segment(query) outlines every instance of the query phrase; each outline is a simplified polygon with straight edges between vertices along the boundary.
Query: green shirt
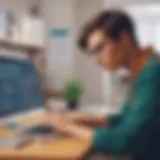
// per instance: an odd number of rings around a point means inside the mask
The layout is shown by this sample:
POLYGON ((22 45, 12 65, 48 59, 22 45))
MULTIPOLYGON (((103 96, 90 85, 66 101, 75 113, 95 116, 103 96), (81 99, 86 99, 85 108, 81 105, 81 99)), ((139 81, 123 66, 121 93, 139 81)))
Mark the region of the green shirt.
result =
POLYGON ((130 95, 128 99, 125 103, 120 114, 114 115, 109 116, 109 126, 102 128, 97 128, 93 136, 93 147, 95 151, 109 155, 126 156, 131 156, 135 160, 160 160, 160 62, 158 56, 152 55, 142 70, 139 75, 133 83, 129 95, 130 95))

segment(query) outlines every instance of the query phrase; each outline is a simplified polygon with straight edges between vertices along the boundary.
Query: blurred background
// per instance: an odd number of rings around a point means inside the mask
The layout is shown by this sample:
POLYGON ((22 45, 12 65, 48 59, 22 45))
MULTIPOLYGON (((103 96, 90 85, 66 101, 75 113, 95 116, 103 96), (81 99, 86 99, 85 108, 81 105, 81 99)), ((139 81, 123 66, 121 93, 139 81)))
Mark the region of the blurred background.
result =
MULTIPOLYGON (((37 71, 40 76, 41 84, 43 90, 45 94, 45 101, 47 106, 51 106, 61 104, 67 100, 70 101, 77 101, 82 107, 87 105, 92 106, 109 106, 116 107, 120 105, 124 99, 129 82, 123 82, 123 78, 129 74, 123 69, 113 75, 99 68, 93 59, 91 59, 81 52, 77 46, 77 40, 78 34, 82 26, 91 18, 104 9, 123 9, 131 15, 135 21, 136 25, 138 38, 142 46, 150 45, 154 45, 156 50, 160 50, 159 40, 160 36, 160 4, 159 0, 77 0, 0 0, 0 57, 9 59, 10 60, 18 60, 18 62, 31 61, 36 65, 37 71)), ((6 70, 2 70, 0 74, 4 74, 6 70)), ((9 95, 10 93, 5 93, 9 95)))

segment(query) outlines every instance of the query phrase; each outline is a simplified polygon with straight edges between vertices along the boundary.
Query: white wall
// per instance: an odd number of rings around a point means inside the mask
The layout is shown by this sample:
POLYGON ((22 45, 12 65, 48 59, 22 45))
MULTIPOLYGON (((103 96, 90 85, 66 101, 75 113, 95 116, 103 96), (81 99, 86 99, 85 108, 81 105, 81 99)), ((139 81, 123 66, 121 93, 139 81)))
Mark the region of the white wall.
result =
MULTIPOLYGON (((95 103, 102 103, 102 90, 101 71, 97 66, 94 61, 91 57, 88 57, 77 48, 77 50, 75 50, 75 75, 81 79, 83 83, 85 88, 85 92, 82 101, 82 103, 92 104, 95 103)), ((103 6, 103 0, 77 0, 76 7, 76 22, 75 20, 76 26, 76 36, 78 36, 78 34, 81 29, 81 28, 85 23, 87 21, 91 18, 92 18, 98 13, 102 10, 103 6)))
POLYGON ((28 11, 28 9, 32 1, 33 0, 0 0, 0 10, 8 10, 12 12, 16 17, 20 17, 21 15, 27 11, 28 11))
POLYGON ((74 14, 75 16, 74 7, 74 0, 43 0, 41 5, 42 7, 42 14, 47 26, 47 39, 46 54, 48 66, 47 67, 47 71, 48 87, 57 90, 61 89, 65 82, 69 79, 73 77, 74 68, 73 64, 73 60, 74 40, 74 14), (63 63, 59 60, 56 61, 56 57, 54 53, 52 51, 53 46, 52 42, 52 38, 50 37, 49 32, 54 28, 65 28, 69 30, 71 35, 70 42, 72 44, 71 48, 70 59, 64 62, 63 63))
POLYGON ((48 38, 47 52, 48 64, 47 70, 47 74, 49 81, 49 86, 55 89, 60 89, 67 80, 73 77, 77 77, 81 79, 84 85, 85 93, 82 99, 82 103, 102 103, 102 90, 101 71, 97 66, 94 61, 93 61, 88 57, 79 51, 76 45, 78 33, 81 28, 87 20, 91 18, 103 8, 103 0, 64 0, 43 0, 41 6, 42 4, 42 12, 47 25, 48 32, 53 28, 61 27, 64 28, 68 28, 71 32, 71 39, 72 47, 71 52, 72 58, 63 65, 58 62, 53 63, 54 55, 51 51, 52 46, 51 42, 51 38, 48 38))
POLYGON ((160 2, 159 0, 104 0, 104 7, 107 8, 114 8, 118 9, 122 8, 126 5, 139 4, 148 4, 152 3, 156 2, 154 3, 158 2, 156 3, 160 2))

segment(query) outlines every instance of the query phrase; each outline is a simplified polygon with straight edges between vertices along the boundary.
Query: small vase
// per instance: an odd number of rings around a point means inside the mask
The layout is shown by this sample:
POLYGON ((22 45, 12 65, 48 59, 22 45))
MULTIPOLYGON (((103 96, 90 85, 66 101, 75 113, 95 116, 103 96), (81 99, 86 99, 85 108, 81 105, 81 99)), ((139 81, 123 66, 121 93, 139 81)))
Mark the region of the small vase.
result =
POLYGON ((78 101, 69 101, 67 102, 68 108, 68 109, 72 110, 76 110, 78 107, 78 101))

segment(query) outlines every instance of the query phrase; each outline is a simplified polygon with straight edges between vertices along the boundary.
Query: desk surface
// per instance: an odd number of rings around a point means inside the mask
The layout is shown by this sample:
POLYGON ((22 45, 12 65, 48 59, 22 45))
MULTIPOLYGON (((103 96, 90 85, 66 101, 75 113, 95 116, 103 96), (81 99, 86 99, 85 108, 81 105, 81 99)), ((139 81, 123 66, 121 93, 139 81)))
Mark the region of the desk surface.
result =
MULTIPOLYGON (((14 148, 10 149, 0 148, 0 159, 3 157, 8 159, 13 158, 30 158, 53 159, 63 159, 68 160, 66 159, 71 159, 75 160, 83 158, 86 155, 90 148, 90 146, 87 142, 78 140, 72 137, 62 137, 58 138, 52 138, 35 142, 23 148, 15 149, 14 148)), ((41 115, 36 117, 23 120, 23 123, 39 121, 45 118, 47 116, 45 115, 41 115)), ((16 136, 11 132, 9 131, 4 129, 0 129, 0 136, 16 136)))

